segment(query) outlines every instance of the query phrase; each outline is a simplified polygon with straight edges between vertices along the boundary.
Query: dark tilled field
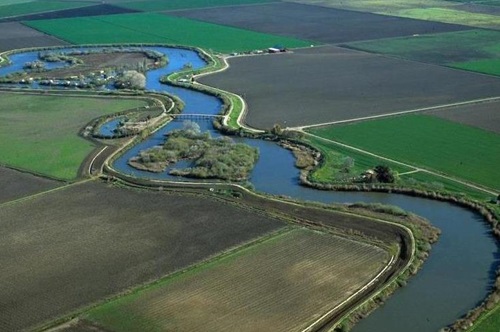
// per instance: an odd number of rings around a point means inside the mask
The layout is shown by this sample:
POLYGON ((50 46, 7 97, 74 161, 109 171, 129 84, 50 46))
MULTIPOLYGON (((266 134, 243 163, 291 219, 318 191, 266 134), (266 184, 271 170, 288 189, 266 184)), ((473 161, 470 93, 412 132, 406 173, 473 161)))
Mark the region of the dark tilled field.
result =
POLYGON ((137 12, 136 10, 128 9, 106 4, 97 5, 79 8, 61 10, 42 13, 19 16, 9 18, 1 19, 0 22, 27 21, 34 20, 51 19, 68 18, 90 16, 111 15, 116 14, 133 13, 137 12))
POLYGON ((250 126, 261 128, 270 128, 277 123, 290 127, 343 120, 470 100, 500 95, 500 79, 437 66, 401 60, 329 46, 298 50, 288 54, 240 57, 230 59, 230 68, 223 72, 201 78, 201 82, 240 94, 244 97, 248 104, 249 110, 246 121, 250 126))
POLYGON ((154 279, 194 263, 214 254, 282 227, 283 223, 207 198, 151 192, 143 192, 108 186, 102 183, 91 182, 74 186, 32 199, 3 207, 0 211, 0 264, 2 271, 0 275, 0 331, 14 331, 28 328, 43 321, 62 315, 138 284, 154 279))
POLYGON ((277 3, 256 6, 219 8, 192 10, 166 13, 165 14, 178 16, 262 32, 288 36, 325 43, 341 43, 345 42, 422 34, 470 29, 469 27, 427 21, 402 18, 315 6, 290 3, 277 3))
POLYGON ((31 174, 21 172, 0 166, 0 203, 2 203, 45 191, 63 185, 62 182, 57 181, 35 176, 31 174))
POLYGON ((500 101, 488 102, 478 104, 452 107, 436 111, 427 112, 428 114, 437 116, 446 119, 460 123, 476 127, 500 134, 500 101))
POLYGON ((45 34, 16 22, 12 22, 10 23, 0 23, 0 52, 21 48, 30 47, 56 46, 63 45, 70 45, 66 42, 45 34))

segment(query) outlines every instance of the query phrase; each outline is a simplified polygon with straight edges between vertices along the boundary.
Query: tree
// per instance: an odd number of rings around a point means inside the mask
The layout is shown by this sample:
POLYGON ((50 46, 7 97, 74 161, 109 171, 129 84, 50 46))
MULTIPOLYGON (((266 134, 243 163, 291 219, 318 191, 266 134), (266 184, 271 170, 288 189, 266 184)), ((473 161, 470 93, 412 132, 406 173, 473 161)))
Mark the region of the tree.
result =
POLYGON ((118 77, 114 85, 118 88, 142 89, 144 89, 146 85, 146 79, 145 75, 134 70, 130 70, 128 71, 124 71, 119 78, 118 77))
POLYGON ((354 165, 354 159, 350 157, 347 157, 343 159, 342 169, 345 173, 349 173, 351 169, 354 165))
POLYGON ((377 181, 381 182, 382 183, 394 183, 395 179, 395 177, 392 171, 388 166, 384 165, 379 165, 374 168, 374 169, 376 176, 377 181))

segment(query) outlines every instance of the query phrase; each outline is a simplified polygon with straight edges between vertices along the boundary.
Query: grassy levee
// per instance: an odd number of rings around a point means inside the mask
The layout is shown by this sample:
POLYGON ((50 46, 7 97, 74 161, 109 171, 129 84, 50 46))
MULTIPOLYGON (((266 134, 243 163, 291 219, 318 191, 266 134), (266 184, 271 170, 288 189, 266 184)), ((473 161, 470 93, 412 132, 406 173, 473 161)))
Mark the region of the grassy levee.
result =
POLYGON ((146 1, 132 1, 117 4, 121 7, 137 10, 150 12, 153 11, 161 11, 178 10, 198 8, 203 8, 224 6, 228 6, 263 3, 273 2, 275 0, 211 0, 194 0, 189 1, 181 0, 172 0, 168 1, 158 0, 150 0, 146 1))
POLYGON ((205 49, 225 53, 248 51, 256 49, 264 49, 279 44, 291 48, 309 46, 312 42, 286 37, 261 33, 187 19, 152 13, 142 13, 140 14, 128 14, 48 20, 42 20, 25 22, 26 25, 74 44, 136 43, 159 43, 201 47, 205 49))
POLYGON ((0 163, 17 168, 59 179, 72 180, 76 178, 80 166, 89 153, 95 148, 94 144, 78 136, 79 132, 84 125, 94 118, 146 105, 146 101, 137 99, 129 98, 52 95, 34 93, 0 92, 2 99, 0 114, 2 118, 0 122, 0 137, 3 143, 0 147, 0 163))
POLYGON ((313 134, 347 144, 393 159, 432 170, 481 185, 487 188, 500 190, 500 175, 496 170, 500 160, 500 136, 496 134, 479 129, 424 115, 407 115, 398 117, 369 121, 348 125, 335 126, 309 130, 313 134))
POLYGON ((84 7, 92 5, 93 4, 85 1, 77 1, 73 2, 63 1, 32 1, 34 2, 12 4, 3 6, 0 6, 0 18, 3 18, 38 13, 75 8, 84 7))
POLYGON ((460 69, 494 75, 499 75, 500 73, 498 66, 500 59, 500 31, 472 29, 464 31, 450 32, 395 38, 349 43, 345 45, 350 48, 424 62, 434 63, 460 69))
POLYGON ((184 273, 166 279, 145 290, 95 308, 86 313, 83 318, 94 322, 103 327, 121 331, 162 330, 248 331, 263 330, 270 327, 275 331, 289 331, 305 325, 317 314, 342 301, 346 295, 359 289, 388 262, 388 253, 373 246, 303 229, 295 229, 234 252, 184 273))

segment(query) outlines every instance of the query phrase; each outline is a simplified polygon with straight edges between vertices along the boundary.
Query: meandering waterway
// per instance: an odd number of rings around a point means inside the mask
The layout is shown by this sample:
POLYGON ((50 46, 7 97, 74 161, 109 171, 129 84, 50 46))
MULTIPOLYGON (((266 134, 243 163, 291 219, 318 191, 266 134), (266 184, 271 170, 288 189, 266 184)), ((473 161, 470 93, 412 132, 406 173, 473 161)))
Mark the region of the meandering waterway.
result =
MULTIPOLYGON (((299 172, 294 166, 294 158, 291 152, 282 148, 275 143, 261 140, 241 139, 246 143, 259 148, 260 158, 251 175, 251 181, 257 191, 279 195, 284 195, 299 199, 326 203, 367 202, 377 202, 399 206, 404 209, 425 217, 442 230, 442 234, 438 242, 434 245, 430 256, 419 273, 411 279, 407 286, 397 291, 384 305, 355 327, 354 332, 382 332, 395 331, 418 332, 434 332, 451 323, 481 302, 491 289, 495 278, 495 271, 499 261, 499 250, 488 226, 482 220, 481 216, 468 210, 448 203, 401 195, 376 193, 319 191, 299 185, 299 172)), ((160 77, 179 70, 189 63, 195 70, 206 65, 196 52, 189 50, 164 47, 146 47, 166 54, 169 59, 168 66, 147 72, 146 89, 150 91, 167 92, 180 98, 185 102, 184 114, 219 114, 221 107, 221 101, 213 96, 195 91, 159 83, 160 77)), ((162 173, 153 173, 137 170, 127 164, 128 159, 136 155, 141 150, 163 143, 165 133, 182 126, 182 122, 173 122, 166 125, 143 142, 129 149, 113 163, 113 167, 121 172, 139 177, 161 179, 190 180, 168 175, 168 170, 162 173)), ((11 56, 12 65, 0 68, 0 77, 21 70, 25 62, 36 60, 38 52, 27 52, 11 56)), ((219 134, 213 130, 210 122, 200 120, 199 124, 202 130, 210 130, 214 136, 219 134)), ((67 48, 63 51, 75 50, 79 48, 67 48)), ((55 67, 63 65, 51 64, 55 67)))

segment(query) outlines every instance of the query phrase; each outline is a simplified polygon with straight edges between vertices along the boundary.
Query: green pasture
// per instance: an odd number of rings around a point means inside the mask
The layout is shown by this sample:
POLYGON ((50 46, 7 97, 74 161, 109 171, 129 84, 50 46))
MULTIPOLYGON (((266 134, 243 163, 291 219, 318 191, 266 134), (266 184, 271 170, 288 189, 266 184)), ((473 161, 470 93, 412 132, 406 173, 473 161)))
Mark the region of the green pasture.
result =
POLYGON ((395 171, 400 173, 405 172, 412 171, 413 169, 394 163, 389 162, 379 158, 360 152, 311 136, 306 136, 304 141, 312 146, 322 153, 323 159, 321 166, 312 172, 311 176, 314 181, 324 183, 338 183, 342 178, 358 176, 367 170, 372 169, 378 165, 386 165, 395 171), (351 157, 354 161, 354 165, 348 174, 341 172, 346 157, 351 157))
POLYGON ((494 75, 500 75, 500 31, 475 29, 471 30, 415 36, 358 42, 349 43, 345 46, 352 48, 370 52, 384 54, 417 61, 434 63, 471 71, 494 75))
MULTIPOLYGON (((467 8, 460 7, 462 3, 452 1, 436 0, 393 0, 389 1, 385 0, 358 0, 354 1, 336 0, 299 0, 296 2, 327 6, 337 8, 369 12, 393 16, 455 24, 486 28, 500 28, 500 16, 490 14, 468 11, 467 8)), ((487 5, 500 5, 500 0, 486 0, 482 1, 475 1, 474 4, 487 5)))
POLYGON ((470 26, 488 28, 500 28, 500 16, 490 14, 469 12, 452 8, 428 7, 430 8, 420 8, 406 9, 397 11, 396 16, 404 17, 423 20, 470 26))
POLYGON ((184 0, 171 0, 167 1, 163 0, 153 0, 149 1, 134 1, 117 4, 121 7, 148 12, 159 11, 179 10, 186 9, 201 8, 225 6, 231 6, 248 4, 273 2, 273 0, 192 0, 188 1, 184 0))
POLYGON ((350 43, 346 46, 353 48, 375 53, 379 53, 419 61, 442 64, 500 58, 500 31, 474 29, 470 30, 404 37, 350 43))
POLYGON ((500 189, 500 174, 497 168, 500 163, 500 135, 464 125, 426 115, 409 115, 397 117, 308 130, 313 134, 360 148, 382 156, 413 165, 419 166, 479 184, 494 189, 500 189))
POLYGON ((34 95, 14 93, 1 93, 0 116, 0 163, 57 178, 67 180, 71 180, 75 178, 81 164, 94 147, 92 143, 78 136, 79 130, 94 118, 145 105, 145 100, 103 98, 67 97, 59 95, 34 95))
POLYGON ((312 42, 255 32, 182 18, 172 17, 160 14, 150 13, 144 14, 131 14, 47 20, 25 22, 30 26, 46 33, 76 44, 134 43, 158 43, 194 46, 225 53, 246 51, 271 47, 278 44, 291 48, 308 46, 312 42))
POLYGON ((0 18, 24 15, 33 14, 51 11, 61 10, 82 7, 93 5, 92 3, 85 2, 51 1, 33 1, 31 2, 25 2, 15 3, 7 5, 0 5, 0 18))

